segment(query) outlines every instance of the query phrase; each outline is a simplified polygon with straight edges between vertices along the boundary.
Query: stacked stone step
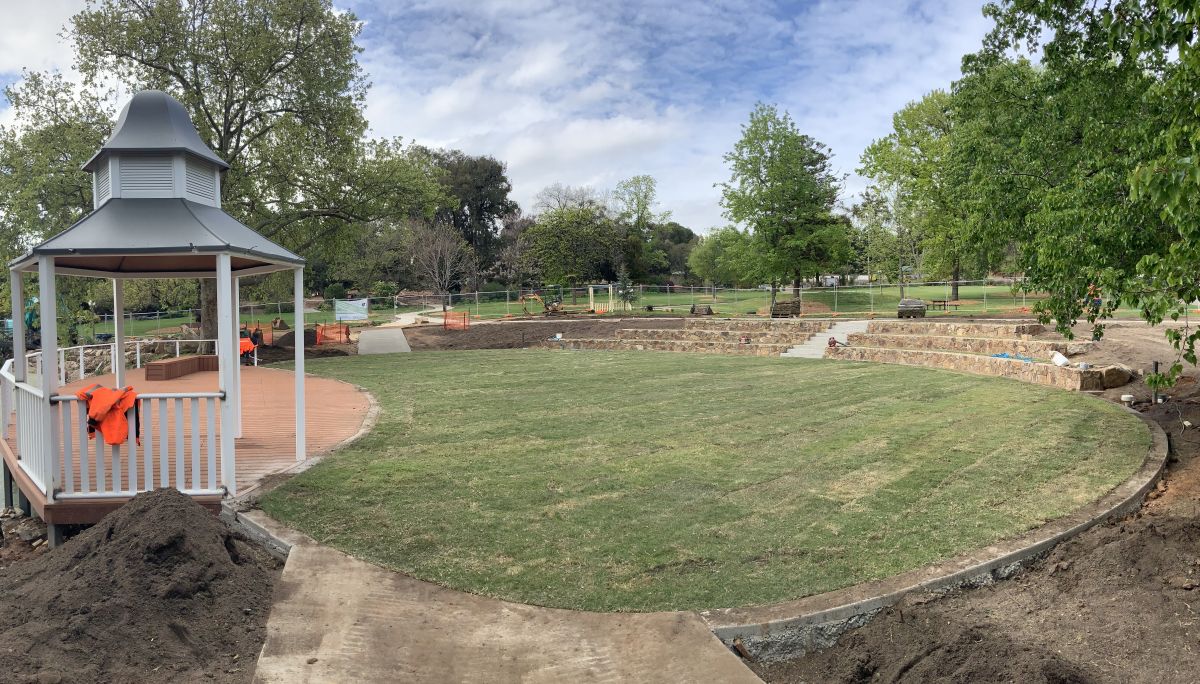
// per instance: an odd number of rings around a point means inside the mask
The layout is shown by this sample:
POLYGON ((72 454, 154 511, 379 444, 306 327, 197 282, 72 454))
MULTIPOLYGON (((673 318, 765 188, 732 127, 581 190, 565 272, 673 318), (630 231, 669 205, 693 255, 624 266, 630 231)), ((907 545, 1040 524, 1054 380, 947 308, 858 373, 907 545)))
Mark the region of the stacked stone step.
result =
POLYGON ((717 330, 741 332, 773 332, 812 333, 822 332, 829 329, 831 323, 826 320, 778 319, 735 319, 699 318, 690 318, 685 320, 684 329, 689 330, 717 330))
POLYGON ((762 331, 747 331, 704 329, 688 329, 622 329, 617 332, 617 340, 656 340, 690 342, 719 342, 743 344, 776 344, 797 345, 807 340, 815 333, 807 331, 778 331, 774 330, 762 331))
POLYGON ((1018 338, 1040 334, 1046 329, 1041 324, 1028 322, 989 323, 971 322, 927 322, 907 320, 881 320, 869 322, 867 332, 873 334, 917 335, 934 336, 948 336, 986 338, 1018 338))
POLYGON ((1045 362, 1055 351, 1065 354, 1084 351, 1087 344, 1071 344, 1065 341, 1037 340, 1032 337, 1045 331, 1041 324, 1021 322, 998 323, 894 321, 871 321, 866 332, 848 335, 849 346, 826 349, 824 357, 852 361, 865 361, 914 365, 986 375, 1005 377, 1069 390, 1094 391, 1123 385, 1133 376, 1128 369, 1117 366, 1086 370, 1074 367, 1061 367, 1045 362), (1000 353, 1032 357, 1039 362, 1030 363, 1020 359, 996 357, 1000 353))
POLYGON ((973 354, 992 355, 1003 353, 1014 354, 1045 360, 1050 358, 1055 351, 1066 355, 1072 346, 1065 341, 1047 341, 1030 339, 1026 337, 1010 338, 922 335, 879 334, 869 332, 848 335, 848 345, 855 347, 866 347, 939 351, 973 354))
POLYGON ((778 356, 790 347, 791 343, 773 344, 744 344, 737 342, 654 339, 565 339, 560 341, 551 341, 546 343, 547 347, 580 350, 645 351, 691 352, 700 353, 713 353, 758 356, 778 356))

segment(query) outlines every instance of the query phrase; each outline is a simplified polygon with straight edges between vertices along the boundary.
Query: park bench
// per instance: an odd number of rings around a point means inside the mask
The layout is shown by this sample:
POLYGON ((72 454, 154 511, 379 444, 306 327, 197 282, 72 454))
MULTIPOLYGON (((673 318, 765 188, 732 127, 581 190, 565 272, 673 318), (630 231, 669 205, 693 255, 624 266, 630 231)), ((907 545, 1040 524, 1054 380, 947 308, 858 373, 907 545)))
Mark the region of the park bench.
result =
POLYGON ((152 361, 146 364, 146 380, 151 381, 169 380, 198 372, 218 370, 218 357, 214 355, 188 355, 174 358, 152 361))

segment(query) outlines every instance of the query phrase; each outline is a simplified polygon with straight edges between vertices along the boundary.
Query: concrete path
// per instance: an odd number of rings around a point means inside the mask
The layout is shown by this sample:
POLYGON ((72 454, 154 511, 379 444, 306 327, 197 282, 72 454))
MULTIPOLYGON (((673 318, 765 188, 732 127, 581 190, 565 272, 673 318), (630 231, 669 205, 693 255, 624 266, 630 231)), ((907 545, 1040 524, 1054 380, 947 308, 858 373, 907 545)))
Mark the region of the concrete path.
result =
MULTIPOLYGON (((696 613, 590 613, 544 608, 501 601, 455 591, 374 566, 292 533, 293 546, 279 583, 254 681, 259 683, 352 682, 457 682, 502 683, 615 682, 697 682, 756 683, 760 680, 716 638, 696 613)), ((265 526, 278 527, 255 511, 253 520, 265 526)))
POLYGON ((823 358, 825 349, 828 345, 828 339, 832 336, 842 343, 847 343, 847 334, 865 332, 869 321, 865 320, 845 320, 835 322, 829 330, 814 335, 804 343, 793 347, 780 355, 791 358, 823 358))
POLYGON ((381 326, 364 330, 359 334, 358 351, 359 355, 398 353, 412 352, 401 327, 381 326))

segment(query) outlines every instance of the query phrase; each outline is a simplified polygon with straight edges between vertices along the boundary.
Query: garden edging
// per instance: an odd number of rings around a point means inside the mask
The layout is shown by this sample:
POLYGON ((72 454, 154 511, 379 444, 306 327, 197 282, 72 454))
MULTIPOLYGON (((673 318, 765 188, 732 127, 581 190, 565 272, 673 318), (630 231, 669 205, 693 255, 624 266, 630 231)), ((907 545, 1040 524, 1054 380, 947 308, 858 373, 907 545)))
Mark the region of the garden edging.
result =
POLYGON ((1149 427, 1152 441, 1146 458, 1140 468, 1128 479, 1099 500, 1024 534, 948 561, 888 578, 784 603, 758 607, 701 611, 700 615, 721 640, 735 650, 757 661, 777 660, 832 646, 841 634, 864 624, 880 611, 897 603, 907 595, 919 592, 938 594, 959 588, 985 585, 1012 576, 1025 565, 1042 557, 1058 544, 1074 537, 1099 523, 1126 515, 1140 507, 1146 495, 1160 479, 1168 454, 1167 436, 1160 426, 1136 411, 1126 408, 1149 427))

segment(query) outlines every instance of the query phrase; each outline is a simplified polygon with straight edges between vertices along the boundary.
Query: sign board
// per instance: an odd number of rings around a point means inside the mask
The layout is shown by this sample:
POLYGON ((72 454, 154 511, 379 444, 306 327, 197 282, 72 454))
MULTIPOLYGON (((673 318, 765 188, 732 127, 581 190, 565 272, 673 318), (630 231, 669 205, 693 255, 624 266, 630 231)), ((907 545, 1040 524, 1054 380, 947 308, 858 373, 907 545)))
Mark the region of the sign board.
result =
POLYGON ((368 299, 347 300, 334 300, 335 320, 340 321, 351 321, 368 320, 368 299))

